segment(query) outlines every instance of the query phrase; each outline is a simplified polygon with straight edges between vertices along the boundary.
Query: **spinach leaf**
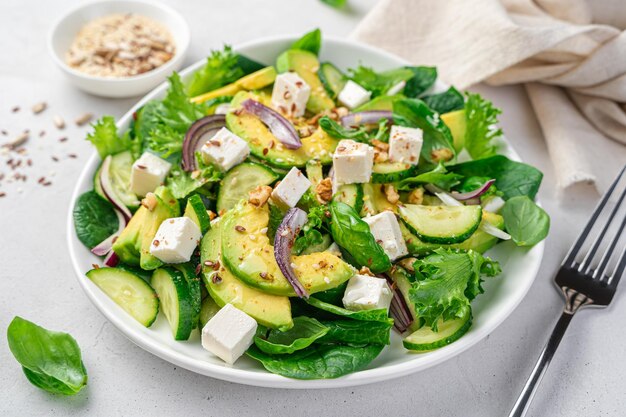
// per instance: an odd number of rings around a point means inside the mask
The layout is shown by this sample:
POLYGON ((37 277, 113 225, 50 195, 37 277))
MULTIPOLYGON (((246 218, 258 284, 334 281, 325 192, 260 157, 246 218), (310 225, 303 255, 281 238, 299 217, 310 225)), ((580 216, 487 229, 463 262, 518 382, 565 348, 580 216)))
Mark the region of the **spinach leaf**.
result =
POLYGON ((390 331, 393 325, 387 322, 383 322, 348 320, 334 320, 332 321, 323 321, 322 323, 327 329, 327 333, 317 341, 320 343, 337 343, 357 345, 377 344, 384 345, 390 344, 390 331))
POLYGON ((338 9, 341 8, 345 7, 346 3, 347 5, 347 0, 320 0, 324 3, 330 6, 338 9))
POLYGON ((467 101, 465 105, 466 121, 467 126, 465 135, 464 146, 473 159, 479 159, 495 155, 496 151, 496 146, 491 142, 495 139, 502 136, 502 130, 497 127, 498 120, 497 116, 501 113, 501 110, 493 106, 493 103, 481 97, 479 94, 467 93, 467 101))
POLYGON ((432 163, 438 163, 441 159, 436 153, 441 149, 446 149, 448 154, 453 158, 455 154, 453 143, 453 139, 450 130, 439 117, 438 113, 433 112, 422 100, 416 99, 402 99, 394 102, 393 107, 393 117, 395 122, 402 126, 413 127, 417 127, 423 130, 423 145, 421 151, 421 157, 425 160, 432 163))
POLYGON ((250 357, 259 361, 270 372, 291 378, 300 379, 314 379, 335 378, 361 370, 377 357, 383 349, 383 345, 352 346, 327 344, 319 345, 315 344, 306 348, 287 355, 270 355, 263 352, 254 345, 250 347, 246 353, 250 357))
POLYGON ((260 70, 266 67, 268 65, 263 64, 241 54, 237 54, 237 66, 243 70, 244 76, 260 70))
POLYGON ((318 55, 321 45, 322 40, 321 33, 320 29, 318 28, 312 31, 307 33, 304 35, 290 46, 290 50, 291 49, 308 51, 316 55, 318 55))
POLYGON ((315 298, 320 301, 331 304, 336 305, 341 305, 343 296, 348 283, 347 281, 338 286, 322 292, 315 293, 315 298))
POLYGON ((502 210, 506 231, 511 235, 513 241, 519 246, 532 246, 546 238, 548 234, 550 226, 550 217, 543 209, 526 196, 518 196, 509 199, 505 204, 502 210))
POLYGON ((318 122, 320 127, 330 136, 337 139, 352 139, 361 142, 369 142, 369 137, 366 127, 362 126, 357 128, 348 128, 344 127, 327 116, 322 116, 318 122))
POLYGON ((409 68, 399 68, 381 72, 377 72, 370 68, 361 65, 355 69, 348 69, 348 71, 352 80, 364 88, 372 93, 372 97, 380 96, 386 93, 390 88, 403 81, 407 81, 413 77, 414 77, 414 72, 409 68))
POLYGON ((426 96, 421 99, 433 110, 441 114, 463 109, 465 105, 464 96, 452 86, 448 90, 442 93, 426 96))
POLYGON ((500 155, 495 156, 473 161, 466 162, 446 167, 451 171, 466 177, 477 176, 490 178, 496 180, 495 185, 502 194, 505 200, 521 195, 527 195, 529 198, 534 199, 541 183, 543 175, 540 171, 529 165, 511 160, 504 156, 500 155))
POLYGON ((389 324, 393 324, 393 319, 388 317, 387 309, 364 310, 356 311, 350 310, 331 304, 321 301, 315 297, 311 297, 305 301, 310 305, 327 312, 340 316, 356 320, 381 322, 389 324))
POLYGON ((127 150, 133 150, 133 142, 128 134, 121 136, 123 137, 118 136, 115 120, 112 116, 103 116, 102 118, 92 125, 94 131, 87 135, 87 139, 95 146, 101 159, 104 159, 106 156, 115 154, 127 150))
POLYGON ((16 360, 20 363, 26 376, 31 383, 39 388, 55 394, 73 395, 79 392, 87 383, 87 377, 86 370, 82 361, 80 348, 73 337, 66 333, 50 331, 20 317, 16 316, 10 324, 7 330, 7 336, 9 347, 16 360))
POLYGON ((317 320, 313 318, 305 317, 296 317, 293 319, 294 325, 291 329, 284 332, 276 330, 269 330, 261 329, 254 338, 255 345, 263 352, 269 354, 289 354, 305 348, 309 346, 318 339, 322 337, 328 332, 328 328, 317 320))
POLYGON ((413 177, 410 177, 400 181, 397 185, 397 190, 408 190, 413 189, 416 184, 433 184, 447 191, 459 183, 463 176, 452 172, 448 172, 446 168, 443 164, 439 164, 438 166, 431 170, 417 175, 413 177))
POLYGON ((88 191, 80 196, 77 200, 73 212, 73 216, 76 233, 79 240, 86 246, 91 249, 106 239, 118 230, 118 219, 111 204, 93 191, 88 191))
POLYGON ((406 83, 403 92, 404 95, 411 98, 417 98, 431 87, 435 83, 437 76, 437 71, 435 67, 420 66, 416 67, 410 66, 405 68, 413 72, 413 76, 406 83))
POLYGON ((226 45, 222 51, 216 50, 212 51, 204 67, 195 72, 187 88, 189 96, 196 96, 219 88, 235 81, 246 74, 238 64, 238 55, 234 52, 230 46, 226 45))
POLYGON ((466 315, 470 309, 470 301, 483 291, 481 284, 481 275, 494 276, 500 272, 499 264, 473 251, 465 252, 436 249, 433 254, 414 262, 415 278, 409 291, 409 298, 414 303, 417 314, 425 323, 436 331, 439 319, 448 320, 466 315))
POLYGON ((392 267, 389 258, 373 236, 367 223, 363 221, 352 207, 344 203, 336 201, 332 201, 329 205, 331 216, 331 233, 335 242, 349 253, 359 267, 366 266, 374 273, 381 273, 386 271, 392 267))

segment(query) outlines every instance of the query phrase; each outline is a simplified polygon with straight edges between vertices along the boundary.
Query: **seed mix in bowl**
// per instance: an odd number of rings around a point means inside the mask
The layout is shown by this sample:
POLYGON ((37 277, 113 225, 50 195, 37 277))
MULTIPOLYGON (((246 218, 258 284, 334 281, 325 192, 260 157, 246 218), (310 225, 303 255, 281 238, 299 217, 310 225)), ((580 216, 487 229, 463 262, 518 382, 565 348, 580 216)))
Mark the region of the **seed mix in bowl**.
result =
POLYGON ((175 55, 175 45, 169 30, 161 24, 149 18, 133 14, 112 14, 89 21, 78 33, 66 55, 66 63, 74 69, 93 76, 117 78, 135 76, 152 70, 166 63, 175 55))

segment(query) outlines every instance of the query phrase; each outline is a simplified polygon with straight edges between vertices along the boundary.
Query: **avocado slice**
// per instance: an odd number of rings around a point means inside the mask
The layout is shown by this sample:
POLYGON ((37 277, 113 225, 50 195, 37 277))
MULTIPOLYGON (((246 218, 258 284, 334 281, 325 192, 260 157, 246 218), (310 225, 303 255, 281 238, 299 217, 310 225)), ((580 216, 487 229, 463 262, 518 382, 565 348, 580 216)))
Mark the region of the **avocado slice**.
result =
POLYGON ((209 92, 194 97, 189 100, 195 103, 202 103, 210 99, 223 96, 232 96, 242 90, 258 90, 274 83, 276 76, 276 70, 272 65, 261 69, 243 77, 232 83, 209 92))
POLYGON ((354 109, 353 112, 357 112, 377 110, 393 111, 393 103, 398 100, 406 98, 404 95, 398 94, 389 96, 385 95, 376 97, 373 99, 354 109))
POLYGON ((374 215, 386 211, 391 211, 397 214, 398 210, 397 205, 393 204, 388 201, 383 189, 385 184, 377 184, 365 183, 362 184, 363 194, 363 206, 360 212, 360 216, 374 215))
POLYGON ((454 149, 459 153, 464 146, 466 130, 467 129, 466 114, 464 109, 453 111, 454 112, 445 113, 440 115, 441 119, 447 126, 452 134, 454 149))
POLYGON ((279 73, 291 71, 294 71, 310 86, 311 92, 306 108, 313 113, 317 113, 335 108, 335 102, 330 98, 317 73, 320 67, 319 61, 316 55, 308 51, 293 49, 284 52, 277 58, 276 67, 279 73))
POLYGON ((247 99, 252 99, 266 104, 261 96, 248 92, 237 92, 230 105, 234 110, 226 114, 226 123, 229 130, 248 142, 252 155, 267 161, 270 165, 281 168, 289 169, 293 166, 302 167, 311 159, 318 157, 322 164, 330 164, 332 160, 332 155, 339 141, 326 134, 320 127, 310 136, 301 139, 302 145, 299 149, 294 150, 285 148, 258 117, 247 112, 236 110, 241 108, 241 103, 247 99))
POLYGON ((152 211, 142 205, 135 213, 128 224, 113 245, 113 249, 122 262, 131 265, 139 266, 145 270, 152 270, 157 268, 162 265, 161 261, 149 252, 150 246, 159 227, 165 219, 173 217, 178 217, 180 213, 178 202, 173 196, 168 188, 161 186, 156 189, 154 193, 157 202, 152 211))
MULTIPOLYGON (((243 200, 234 208, 226 214, 223 220, 221 236, 222 240, 222 258, 228 269, 237 277, 249 285, 260 289, 268 293, 287 296, 296 296, 295 292, 280 270, 274 256, 274 250, 267 235, 267 230, 269 219, 269 210, 267 205, 258 208, 243 200)), ((354 268, 336 256, 328 252, 318 252, 305 255, 292 256, 291 261, 297 278, 311 294, 327 290, 335 287, 350 279, 355 273, 354 268)))
POLYGON ((268 294, 245 284, 235 277, 221 261, 221 232, 220 225, 223 220, 213 222, 212 227, 205 235, 201 243, 201 263, 203 267, 202 274, 203 280, 211 298, 221 307, 229 303, 246 313, 265 326, 283 331, 293 327, 290 302, 288 297, 268 294), (217 270, 205 264, 207 261, 219 266, 217 270))
MULTIPOLYGON (((467 239, 460 243, 448 245, 434 244, 426 243, 422 241, 408 230, 404 224, 400 221, 400 226, 402 234, 406 242, 409 252, 414 255, 425 255, 440 247, 452 249, 469 250, 473 250, 482 254, 494 246, 498 242, 497 238, 485 232, 479 228, 467 239)), ((483 215, 482 222, 487 222, 502 230, 504 229, 504 222, 503 217, 495 213, 487 212, 483 210, 483 215)))

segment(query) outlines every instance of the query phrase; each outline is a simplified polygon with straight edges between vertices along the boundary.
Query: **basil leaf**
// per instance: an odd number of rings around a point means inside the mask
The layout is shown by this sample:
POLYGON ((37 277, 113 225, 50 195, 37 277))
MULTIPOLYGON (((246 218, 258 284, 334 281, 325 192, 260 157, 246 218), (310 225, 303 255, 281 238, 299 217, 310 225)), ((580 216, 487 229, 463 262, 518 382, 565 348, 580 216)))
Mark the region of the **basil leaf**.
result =
POLYGON ((288 354, 305 348, 309 346, 318 339, 322 337, 328 332, 328 328, 317 320, 313 318, 305 317, 296 317, 293 319, 294 325, 291 329, 283 332, 276 330, 270 330, 267 332, 263 329, 255 336, 254 341, 255 345, 262 351, 269 354, 288 354))
POLYGON ((389 317, 386 309, 365 310, 355 311, 350 310, 331 304, 319 300, 314 297, 310 297, 309 299, 305 300, 308 304, 324 311, 340 316, 356 320, 365 321, 384 322, 382 323, 393 324, 393 319, 389 317))
POLYGON ((381 72, 377 72, 370 68, 361 65, 355 69, 348 69, 352 80, 364 88, 372 93, 372 97, 376 97, 384 94, 391 88, 401 82, 410 80, 414 76, 414 72, 410 67, 402 68, 398 68, 381 72))
POLYGON ((531 199, 526 196, 519 196, 508 199, 502 210, 502 214, 507 232, 511 235, 513 241, 519 246, 532 246, 546 238, 548 234, 550 226, 550 219, 548 214, 540 207, 535 204, 531 199))
POLYGON ((422 100, 416 99, 402 99, 394 102, 393 107, 393 117, 396 124, 409 127, 417 127, 423 130, 423 145, 421 151, 421 157, 426 161, 437 164, 441 159, 435 156, 435 151, 442 149, 447 149, 450 156, 454 157, 455 153, 453 145, 453 139, 450 130, 439 117, 438 113, 433 112, 422 100))
POLYGON ((374 273, 379 273, 384 272, 391 268, 391 263, 388 256, 377 242, 371 232, 368 224, 361 219, 356 211, 350 206, 344 203, 336 201, 332 201, 329 205, 331 216, 331 232, 334 240, 337 244, 348 252, 359 267, 366 266, 374 273))
POLYGON ((361 142, 369 142, 369 134, 364 126, 357 128, 346 128, 341 125, 327 116, 324 116, 319 119, 318 123, 321 129, 330 136, 337 139, 352 139, 361 142))
POLYGON ((111 204, 100 196, 94 191, 88 191, 80 196, 77 200, 73 212, 73 216, 75 229, 78 239, 86 246, 91 249, 106 239, 118 230, 118 219, 111 204))
POLYGON ((433 110, 441 114, 463 109, 465 105, 464 96, 452 86, 448 90, 442 93, 426 96, 421 99, 433 110))
POLYGON ((463 176, 452 172, 448 172, 446 168, 443 164, 439 164, 437 167, 430 171, 424 172, 413 177, 410 177, 400 181, 397 186, 397 190, 409 190, 413 188, 415 184, 433 184, 447 191, 459 183, 463 176))
POLYGON ((446 166, 448 170, 467 177, 477 176, 491 178, 496 180, 495 185, 502 194, 505 200, 521 195, 526 195, 533 200, 538 191, 543 175, 540 171, 529 165, 511 160, 504 156, 500 155, 496 155, 491 157, 449 166, 446 166))
POLYGON ((307 33, 300 38, 291 45, 290 49, 294 50, 295 49, 299 50, 303 50, 311 52, 317 56, 321 47, 321 33, 320 29, 316 29, 307 33))
POLYGON ((270 372, 291 378, 300 379, 313 379, 336 378, 363 369, 377 357, 383 349, 383 345, 352 346, 324 344, 320 345, 314 344, 302 350, 286 355, 270 355, 263 352, 254 345, 250 347, 246 353, 250 357, 259 361, 270 372))
POLYGON ((20 317, 15 316, 7 330, 7 336, 9 347, 16 360, 22 365, 25 375, 32 384, 42 389, 52 393, 67 395, 73 395, 79 392, 87 383, 87 377, 86 370, 82 361, 80 348, 73 337, 66 333, 50 331, 20 317))
POLYGON ((393 325, 388 322, 365 321, 351 320, 334 320, 332 321, 325 321, 321 323, 327 328, 327 333, 317 341, 320 343, 339 343, 357 345, 377 344, 384 345, 390 344, 390 331, 393 325))
POLYGON ((408 97, 414 98, 418 97, 426 91, 436 82, 437 74, 437 69, 434 67, 419 66, 417 67, 410 66, 405 68, 413 72, 413 77, 407 81, 403 91, 403 94, 408 97))

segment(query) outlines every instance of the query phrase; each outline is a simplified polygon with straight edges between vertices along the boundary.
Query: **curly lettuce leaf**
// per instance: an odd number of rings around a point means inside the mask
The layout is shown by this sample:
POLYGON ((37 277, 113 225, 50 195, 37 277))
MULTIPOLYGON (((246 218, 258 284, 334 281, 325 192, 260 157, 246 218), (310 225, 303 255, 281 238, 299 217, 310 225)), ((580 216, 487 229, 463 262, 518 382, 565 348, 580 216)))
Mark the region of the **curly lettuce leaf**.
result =
POLYGON ((188 85, 187 90, 190 96, 196 96, 216 89, 233 82, 245 75, 243 70, 238 64, 238 54, 235 53, 230 46, 226 45, 223 50, 213 50, 207 60, 206 65, 196 72, 188 85))
POLYGON ((465 107, 467 127, 464 146, 473 159, 480 159, 495 155, 497 148, 494 144, 494 139, 498 138, 502 136, 502 130, 497 128, 498 116, 502 111, 494 106, 493 103, 476 93, 467 93, 467 100, 465 107))
POLYGON ((176 165, 171 169, 170 173, 166 179, 166 183, 175 198, 180 199, 184 198, 205 185, 218 182, 222 179, 223 175, 219 170, 212 165, 205 165, 201 158, 197 158, 199 166, 198 170, 190 173, 183 171, 180 165, 176 165))
POLYGON ((483 293, 481 276, 496 276, 500 271, 499 264, 473 251, 464 252, 460 251, 456 252, 443 249, 438 249, 432 254, 414 263, 415 273, 415 280, 409 292, 410 299, 415 305, 415 310, 421 319, 436 332, 439 319, 446 320, 463 317, 470 312, 470 302, 479 294, 483 293))
POLYGON ((131 139, 129 134, 119 136, 117 127, 115 123, 115 119, 111 116, 104 116, 93 124, 92 123, 93 131, 87 135, 87 139, 95 146, 101 158, 104 159, 106 156, 111 155, 128 150, 134 151, 134 141, 131 139))

